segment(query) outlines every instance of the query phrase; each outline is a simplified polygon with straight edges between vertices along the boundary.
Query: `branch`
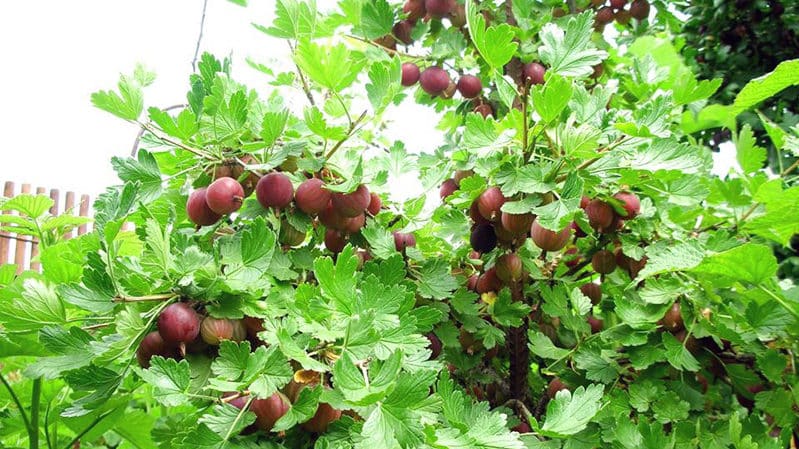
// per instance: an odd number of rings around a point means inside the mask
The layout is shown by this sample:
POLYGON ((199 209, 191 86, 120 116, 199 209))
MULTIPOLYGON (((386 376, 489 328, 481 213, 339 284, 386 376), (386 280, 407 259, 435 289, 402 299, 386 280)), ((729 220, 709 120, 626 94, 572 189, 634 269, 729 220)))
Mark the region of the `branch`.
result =
MULTIPOLYGON (((606 151, 614 148, 628 140, 629 140, 629 137, 620 137, 614 142, 605 146, 605 147, 599 149, 596 153, 602 153, 606 151)), ((575 170, 578 171, 585 169, 592 165, 600 159, 600 157, 596 157, 585 161, 578 166, 575 170)), ((557 177, 555 182, 561 182, 565 180, 568 176, 568 174, 563 174, 557 177)))
MULTIPOLYGON (((140 127, 140 129, 136 136, 131 152, 131 157, 135 157, 137 153, 141 138, 142 138, 145 131, 144 127, 140 127)), ((184 108, 189 106, 185 104, 180 104, 178 105, 173 105, 163 109, 163 111, 167 111, 178 108, 184 108)))
MULTIPOLYGON (((310 104, 315 107, 315 101, 309 86, 300 67, 295 63, 294 65, 302 85, 302 89, 306 96, 310 104)), ((288 45, 293 55, 295 49, 289 40, 288 45)))
POLYGON ((196 72, 196 64, 200 47, 201 42, 203 35, 204 25, 206 16, 206 12, 208 0, 204 0, 203 4, 202 13, 199 30, 199 34, 197 40, 193 59, 191 63, 193 72, 196 72))
POLYGON ((567 0, 566 2, 568 6, 570 15, 571 14, 576 14, 577 12, 576 0, 567 0))
POLYGON ((356 128, 363 120, 366 116, 367 112, 365 109, 360 116, 356 120, 350 124, 348 131, 344 138, 338 141, 335 145, 324 157, 325 161, 329 160, 335 153, 353 134, 356 128))
POLYGON ((161 294, 141 296, 136 297, 126 296, 118 296, 113 298, 113 302, 131 302, 154 301, 165 301, 177 298, 178 295, 171 293, 166 294, 161 294))
POLYGON ((208 160, 214 161, 218 160, 216 158, 202 150, 191 147, 164 134, 149 123, 140 123, 141 127, 152 134, 157 138, 162 141, 180 148, 191 153, 208 160))

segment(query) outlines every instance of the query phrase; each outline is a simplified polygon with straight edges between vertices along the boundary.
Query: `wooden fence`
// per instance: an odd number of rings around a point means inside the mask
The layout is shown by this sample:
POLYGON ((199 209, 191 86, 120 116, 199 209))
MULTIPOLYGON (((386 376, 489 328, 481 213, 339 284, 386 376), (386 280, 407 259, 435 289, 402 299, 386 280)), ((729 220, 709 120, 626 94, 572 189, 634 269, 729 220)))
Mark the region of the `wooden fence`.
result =
MULTIPOLYGON (((27 269, 39 270, 40 266, 35 260, 38 255, 38 242, 29 236, 0 231, 0 265, 13 263, 17 265, 17 274, 27 269)), ((49 211, 53 215, 68 213, 77 214, 84 217, 91 217, 91 203, 89 195, 79 195, 74 192, 67 192, 62 196, 59 189, 49 189, 49 196, 55 203, 49 211)), ((31 184, 22 184, 18 192, 14 182, 6 181, 4 185, 3 196, 9 198, 25 193, 48 194, 47 189, 43 187, 37 187, 33 192, 31 184)), ((64 237, 68 238, 90 232, 90 224, 84 224, 79 227, 76 232, 71 232, 64 237)))

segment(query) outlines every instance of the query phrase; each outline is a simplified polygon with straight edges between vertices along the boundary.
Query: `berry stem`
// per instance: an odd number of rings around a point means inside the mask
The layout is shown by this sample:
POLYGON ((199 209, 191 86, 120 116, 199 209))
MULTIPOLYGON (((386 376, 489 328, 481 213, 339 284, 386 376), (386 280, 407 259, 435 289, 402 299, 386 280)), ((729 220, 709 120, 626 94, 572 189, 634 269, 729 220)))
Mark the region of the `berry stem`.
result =
MULTIPOLYGON (((523 402, 527 395, 527 381, 529 365, 529 349, 527 343, 527 338, 528 324, 527 317, 523 317, 522 325, 508 330, 507 336, 510 359, 510 393, 512 398, 523 402)), ((525 302, 523 282, 519 282, 512 285, 511 292, 513 301, 525 302)))
POLYGON ((113 298, 113 302, 130 302, 153 301, 165 301, 174 299, 179 296, 172 293, 168 293, 166 294, 161 294, 141 296, 134 297, 124 296, 118 296, 113 298))
POLYGON ((32 433, 37 430, 31 428, 30 422, 26 413, 18 397, 8 382, 0 371, 0 382, 2 382, 18 409, 23 422, 26 429, 30 438, 32 433))

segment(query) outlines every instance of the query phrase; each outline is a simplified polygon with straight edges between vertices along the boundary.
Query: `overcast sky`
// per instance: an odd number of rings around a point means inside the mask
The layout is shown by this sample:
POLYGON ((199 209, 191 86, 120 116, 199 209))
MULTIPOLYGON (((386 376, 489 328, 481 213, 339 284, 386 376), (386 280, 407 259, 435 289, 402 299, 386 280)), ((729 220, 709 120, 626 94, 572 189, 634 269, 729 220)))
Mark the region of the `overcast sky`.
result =
MULTIPOLYGON (((130 73, 138 61, 158 74, 156 82, 145 91, 145 106, 166 106, 184 103, 202 10, 202 0, 88 0, 72 1, 50 0, 0 1, 0 52, 2 56, 0 121, 3 137, 0 153, 0 180, 95 194, 118 181, 110 165, 110 157, 129 155, 138 128, 94 107, 90 104, 90 94, 97 90, 115 88, 119 73, 130 73)), ((234 78, 252 87, 263 85, 263 78, 243 61, 246 56, 265 63, 287 57, 285 42, 268 37, 250 26, 251 21, 268 25, 273 18, 274 0, 252 0, 246 9, 224 0, 209 0, 201 49, 222 57, 231 53, 234 60, 234 78)), ((433 149, 441 142, 441 135, 433 129, 437 121, 431 109, 408 103, 388 114, 393 122, 388 128, 390 133, 402 137, 410 150, 421 151, 433 149)), ((333 0, 316 0, 319 5, 332 5, 333 0)))

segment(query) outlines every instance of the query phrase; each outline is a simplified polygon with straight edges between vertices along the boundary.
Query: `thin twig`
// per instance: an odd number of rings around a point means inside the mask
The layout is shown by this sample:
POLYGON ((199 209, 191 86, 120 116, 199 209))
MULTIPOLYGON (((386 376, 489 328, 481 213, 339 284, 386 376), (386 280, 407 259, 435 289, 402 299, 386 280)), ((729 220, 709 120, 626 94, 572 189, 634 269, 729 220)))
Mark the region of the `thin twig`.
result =
POLYGON ((199 149, 189 146, 162 133, 149 123, 140 123, 140 126, 160 140, 169 144, 173 145, 198 156, 206 159, 215 161, 216 158, 199 149))
MULTIPOLYGON (((623 137, 618 139, 614 142, 605 146, 605 147, 599 149, 596 153, 602 153, 606 151, 614 148, 629 139, 627 137, 623 137)), ((588 168, 600 159, 600 157, 596 157, 585 161, 578 166, 574 171, 579 171, 588 168)), ((556 178, 556 182, 562 182, 568 177, 568 173, 560 175, 556 178)))
POLYGON ((568 6, 570 15, 571 14, 576 14, 577 12, 576 0, 567 0, 566 2, 568 6))
MULTIPOLYGON (((315 101, 309 86, 306 80, 302 71, 297 63, 295 63, 295 68, 300 80, 302 85, 302 89, 304 92, 310 104, 315 107, 315 101)), ((287 43, 293 55, 295 51, 294 45, 293 46, 289 40, 287 43)))
POLYGON ((124 296, 118 296, 113 298, 113 302, 130 302, 153 301, 164 301, 173 299, 178 297, 178 295, 171 293, 166 294, 161 294, 141 296, 134 297, 124 296))
POLYGON ((192 66, 192 71, 196 73, 196 63, 197 63, 200 46, 203 35, 204 25, 206 16, 206 12, 208 0, 204 0, 203 4, 202 13, 199 30, 199 34, 197 39, 193 59, 191 64, 192 66))
POLYGON ((418 60, 422 60, 426 58, 420 56, 416 56, 383 46, 377 43, 367 39, 352 35, 345 35, 345 37, 362 42, 389 52, 390 54, 400 56, 407 59, 418 60))
POLYGON ((98 424, 101 421, 116 411, 116 409, 112 409, 100 415, 96 418, 82 431, 71 440, 65 447, 65 449, 72 449, 76 443, 78 443, 82 437, 98 424))
POLYGON ((362 114, 353 122, 350 124, 348 132, 345 137, 338 141, 332 149, 326 154, 324 158, 327 162, 335 153, 354 133, 357 127, 366 116, 367 112, 365 109, 362 114))
MULTIPOLYGON (((140 142, 146 130, 141 126, 134 141, 133 146, 131 152, 131 157, 136 157, 139 147, 140 142)), ((185 104, 177 104, 179 105, 174 105, 164 108, 163 111, 167 111, 178 108, 184 108, 189 106, 185 104)))

